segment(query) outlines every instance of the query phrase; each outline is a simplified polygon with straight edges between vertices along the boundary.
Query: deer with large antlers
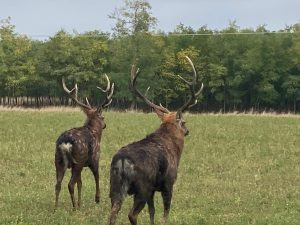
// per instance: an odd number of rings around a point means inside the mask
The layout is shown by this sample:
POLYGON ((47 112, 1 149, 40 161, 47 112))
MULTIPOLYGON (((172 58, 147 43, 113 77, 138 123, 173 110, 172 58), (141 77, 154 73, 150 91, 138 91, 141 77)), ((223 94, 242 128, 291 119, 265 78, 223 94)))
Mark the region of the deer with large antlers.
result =
POLYGON ((121 208, 122 203, 127 194, 133 195, 134 199, 133 206, 128 216, 131 224, 136 225, 138 215, 147 203, 149 211, 151 225, 154 225, 154 215, 155 211, 153 198, 156 191, 161 192, 164 209, 164 214, 162 224, 166 224, 170 208, 173 188, 177 175, 178 167, 184 144, 184 137, 189 133, 182 115, 183 112, 197 103, 197 97, 203 89, 203 83, 200 89, 196 92, 197 73, 191 60, 186 57, 193 70, 194 76, 192 81, 190 82, 180 76, 180 78, 190 87, 191 95, 188 101, 176 112, 171 112, 166 108, 161 105, 156 105, 146 98, 136 87, 136 80, 140 71, 133 64, 131 72, 131 85, 136 95, 151 107, 152 107, 162 122, 159 128, 145 138, 121 148, 114 156, 111 163, 110 178, 110 194, 111 202, 110 225, 114 225, 116 222, 117 215, 121 208))
POLYGON ((102 112, 104 108, 110 105, 114 89, 114 83, 111 84, 109 78, 105 74, 107 81, 107 87, 104 91, 101 87, 96 87, 106 94, 106 98, 100 106, 96 108, 91 106, 87 98, 86 99, 86 104, 78 100, 78 88, 76 83, 75 86, 71 91, 66 86, 64 79, 62 79, 63 89, 76 104, 79 105, 87 117, 85 124, 81 127, 71 129, 62 133, 58 138, 56 142, 55 162, 56 172, 56 180, 57 180, 55 188, 56 197, 55 202, 55 208, 57 208, 59 195, 61 189, 61 185, 66 169, 71 167, 71 178, 69 182, 68 187, 72 203, 74 210, 76 207, 74 193, 74 187, 77 183, 78 197, 77 206, 80 207, 81 201, 81 189, 82 185, 81 174, 83 167, 89 167, 93 173, 96 185, 96 189, 95 200, 98 204, 100 200, 99 179, 99 171, 98 173, 100 150, 100 144, 102 131, 106 126, 102 112))

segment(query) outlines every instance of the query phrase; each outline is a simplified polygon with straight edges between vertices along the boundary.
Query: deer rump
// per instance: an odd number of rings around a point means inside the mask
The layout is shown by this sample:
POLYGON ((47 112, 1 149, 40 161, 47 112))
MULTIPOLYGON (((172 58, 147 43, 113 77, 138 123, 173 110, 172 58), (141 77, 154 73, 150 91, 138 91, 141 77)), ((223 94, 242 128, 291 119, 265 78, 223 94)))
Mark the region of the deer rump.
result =
POLYGON ((155 137, 148 136, 144 139, 121 148, 115 156, 113 157, 111 165, 110 188, 110 198, 112 199, 122 201, 128 193, 130 195, 135 194, 144 195, 143 197, 147 198, 149 193, 156 191, 162 191, 168 182, 174 183, 175 179, 171 177, 168 165, 169 165, 166 152, 164 146, 160 144, 161 140, 155 141, 155 137))
POLYGON ((67 131, 61 134, 57 140, 56 145, 56 153, 58 157, 56 158, 61 160, 58 162, 66 168, 71 168, 75 164, 79 164, 85 167, 89 166, 91 161, 92 154, 89 153, 93 148, 93 138, 91 134, 88 129, 83 127, 81 128, 74 128, 67 131))

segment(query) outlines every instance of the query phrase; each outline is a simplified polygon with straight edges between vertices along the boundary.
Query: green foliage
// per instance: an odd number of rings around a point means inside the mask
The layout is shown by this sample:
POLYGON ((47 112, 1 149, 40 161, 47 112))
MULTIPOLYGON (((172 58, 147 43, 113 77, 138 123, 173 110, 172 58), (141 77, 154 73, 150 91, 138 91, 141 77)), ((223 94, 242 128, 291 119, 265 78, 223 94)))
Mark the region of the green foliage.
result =
POLYGON ((5 92, 12 96, 21 96, 24 92, 24 87, 26 83, 35 75, 35 58, 31 55, 32 45, 31 41, 27 37, 20 36, 14 33, 14 26, 10 22, 10 18, 0 21, 1 25, 0 26, 0 79, 1 83, 0 85, 2 93, 5 92))
POLYGON ((143 0, 129 0, 124 2, 124 7, 116 10, 110 17, 116 22, 113 35, 97 31, 93 31, 82 34, 75 33, 71 34, 61 30, 48 40, 41 42, 17 34, 9 19, 1 20, 0 33, 0 96, 44 96, 61 97, 65 96, 61 87, 61 80, 64 76, 69 86, 78 83, 80 97, 89 97, 92 103, 99 102, 98 93, 94 86, 104 85, 103 73, 107 73, 116 84, 113 107, 122 108, 132 108, 144 106, 132 93, 129 87, 131 64, 136 63, 141 70, 141 74, 138 80, 139 89, 143 92, 150 86, 148 97, 156 103, 161 103, 171 109, 176 109, 185 102, 189 95, 188 89, 176 75, 181 75, 188 79, 193 74, 183 55, 188 55, 193 61, 199 77, 199 83, 204 82, 204 89, 199 106, 194 107, 194 111, 241 111, 253 109, 259 111, 268 110, 291 111, 296 112, 300 110, 299 92, 300 60, 300 24, 294 24, 279 31, 284 33, 273 33, 267 30, 265 25, 260 26, 255 29, 242 29, 238 27, 236 21, 230 22, 227 28, 219 31, 212 30, 204 26, 196 30, 181 23, 171 32, 166 34, 161 31, 153 34, 149 33, 155 27, 157 20, 152 16, 150 3, 143 0))
MULTIPOLYGON (((153 39, 148 33, 155 27, 157 20, 151 13, 151 6, 147 0, 124 0, 124 6, 116 10, 109 17, 116 21, 115 27, 113 28, 115 40, 112 43, 113 54, 112 55, 113 66, 112 70, 114 70, 114 64, 118 65, 118 69, 116 72, 124 78, 127 77, 129 85, 130 77, 128 71, 132 63, 137 63, 143 67, 144 62, 147 62, 146 70, 143 69, 144 73, 152 74, 154 70, 148 70, 153 64, 157 63, 157 58, 153 56, 158 56, 156 42, 151 39, 153 39), (151 51, 148 49, 154 49, 151 51)), ((135 108, 137 100, 135 95, 128 89, 128 85, 121 87, 119 92, 123 93, 123 96, 128 96, 127 100, 131 100, 131 109, 135 108)), ((143 76, 144 80, 150 80, 149 74, 147 77, 143 76)), ((127 83, 123 81, 122 84, 127 83)))
POLYGON ((61 80, 63 76, 68 80, 78 83, 80 89, 79 93, 84 96, 89 96, 93 97, 93 90, 96 84, 99 86, 102 81, 104 70, 107 65, 108 44, 106 38, 98 38, 97 33, 89 34, 78 35, 72 36, 64 31, 60 31, 52 38, 42 46, 39 59, 40 63, 39 69, 44 79, 49 81, 49 95, 62 95, 61 84, 61 80))

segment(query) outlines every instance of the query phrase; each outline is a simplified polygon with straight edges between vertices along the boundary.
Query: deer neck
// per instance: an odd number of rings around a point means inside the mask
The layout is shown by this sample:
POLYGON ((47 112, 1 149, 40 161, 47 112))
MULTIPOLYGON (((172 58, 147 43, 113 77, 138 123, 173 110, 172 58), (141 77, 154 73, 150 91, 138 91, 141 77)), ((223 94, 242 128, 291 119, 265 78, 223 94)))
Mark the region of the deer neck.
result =
POLYGON ((178 129, 175 124, 169 123, 162 123, 159 129, 158 128, 158 132, 161 138, 163 139, 168 151, 177 158, 177 162, 178 164, 182 153, 182 152, 184 145, 184 134, 179 130, 178 129))
POLYGON ((88 119, 85 124, 85 127, 89 129, 93 136, 98 140, 100 140, 101 139, 102 129, 101 123, 97 121, 88 119))

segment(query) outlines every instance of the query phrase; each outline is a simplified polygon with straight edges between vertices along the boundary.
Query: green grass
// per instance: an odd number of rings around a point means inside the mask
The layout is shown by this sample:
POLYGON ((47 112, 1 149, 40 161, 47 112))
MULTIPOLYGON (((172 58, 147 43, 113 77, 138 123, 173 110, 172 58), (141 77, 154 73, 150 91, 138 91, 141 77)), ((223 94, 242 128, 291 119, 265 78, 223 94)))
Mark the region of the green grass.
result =
MULTIPOLYGON (((296 225, 300 224, 300 117, 237 115, 196 115, 186 114, 185 119, 191 134, 186 138, 184 151, 181 159, 177 181, 175 185, 169 223, 175 225, 249 224, 296 225)), ((73 212, 67 186, 70 175, 68 170, 63 183, 58 211, 54 211, 54 188, 55 182, 54 149, 56 139, 60 133, 67 129, 82 125, 85 119, 83 113, 75 111, 0 111, 0 224, 45 224, 49 225, 68 224, 107 224, 110 207, 110 201, 108 196, 109 184, 109 170, 111 157, 119 148, 131 142, 142 138, 159 126, 159 121, 155 114, 104 112, 107 127, 102 137, 100 168, 101 204, 94 204, 94 181, 91 173, 87 168, 83 172, 82 209, 73 212)), ((127 197, 118 218, 118 224, 129 224, 127 215, 132 203, 131 197, 127 197)), ((156 224, 160 223, 162 215, 162 203, 158 192, 155 197, 156 213, 156 224)), ((137 219, 141 224, 150 224, 146 207, 137 219)))

